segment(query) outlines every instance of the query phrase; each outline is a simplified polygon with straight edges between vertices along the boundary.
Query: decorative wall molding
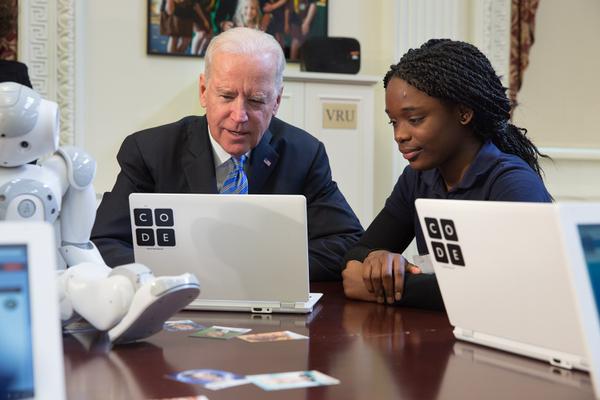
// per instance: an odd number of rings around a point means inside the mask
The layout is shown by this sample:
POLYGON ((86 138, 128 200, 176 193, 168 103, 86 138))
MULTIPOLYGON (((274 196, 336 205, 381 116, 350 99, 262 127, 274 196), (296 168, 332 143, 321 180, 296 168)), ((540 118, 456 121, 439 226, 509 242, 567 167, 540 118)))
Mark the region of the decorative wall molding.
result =
POLYGON ((61 144, 74 144, 75 118, 75 11, 75 0, 19 0, 19 60, 28 65, 31 80, 35 90, 39 92, 43 97, 57 102, 61 111, 61 144))
POLYGON ((54 2, 41 0, 20 0, 19 5, 19 30, 18 43, 20 60, 28 65, 30 78, 34 88, 44 97, 53 100, 55 96, 55 85, 56 81, 54 55, 55 51, 53 44, 55 31, 52 20, 54 2))
POLYGON ((427 40, 433 38, 448 38, 462 40, 466 40, 468 24, 466 20, 468 15, 466 8, 467 4, 465 0, 401 0, 396 3, 396 24, 397 30, 396 35, 397 41, 395 57, 396 61, 407 51, 411 48, 419 46, 427 40))
POLYGON ((57 94, 56 98, 61 110, 61 143, 66 144, 74 144, 76 96, 75 95, 75 0, 58 0, 57 9, 58 13, 57 26, 57 94))
POLYGON ((473 33, 472 42, 482 51, 488 56, 497 73, 501 77, 503 85, 508 86, 509 80, 510 49, 511 35, 511 0, 479 0, 474 3, 473 17, 471 21, 473 28, 473 33))
POLYGON ((568 160, 591 161, 600 161, 600 148, 576 148, 554 147, 542 147, 538 149, 540 152, 549 156, 553 159, 558 160, 568 160))

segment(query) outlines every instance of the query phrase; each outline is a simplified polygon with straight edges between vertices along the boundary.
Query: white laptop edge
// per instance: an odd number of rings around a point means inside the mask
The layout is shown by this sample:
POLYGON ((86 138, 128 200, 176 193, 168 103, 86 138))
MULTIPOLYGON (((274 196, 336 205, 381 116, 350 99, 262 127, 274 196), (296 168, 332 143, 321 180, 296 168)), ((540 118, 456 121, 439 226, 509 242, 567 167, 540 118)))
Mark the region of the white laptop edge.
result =
POLYGON ((581 370, 588 371, 589 367, 586 361, 579 356, 572 354, 542 347, 532 345, 492 335, 488 335, 480 332, 474 332, 457 327, 453 331, 455 338, 472 343, 502 350, 547 362, 554 366, 569 369, 575 368, 581 370))
POLYGON ((312 312, 315 305, 323 295, 322 293, 309 293, 309 298, 307 302, 275 302, 243 301, 213 300, 196 299, 184 309, 191 310, 224 311, 232 311, 249 312, 259 314, 282 313, 294 313, 303 314, 312 312))
POLYGON ((1 222, 0 227, 0 245, 27 245, 28 278, 30 303, 31 332, 33 356, 34 380, 34 399, 38 400, 42 399, 59 400, 65 398, 65 387, 62 336, 60 323, 59 300, 56 284, 56 252, 54 232, 51 225, 39 222, 1 222))
MULTIPOLYGON (((544 361, 558 367, 570 369, 574 368, 585 371, 589 371, 589 363, 579 355, 562 352, 556 350, 520 342, 501 337, 468 330, 456 326, 453 331, 455 338, 469 342, 499 349, 521 355, 544 361)), ((431 245, 426 233, 427 232, 424 219, 425 215, 418 214, 418 218, 424 237, 429 254, 433 254, 431 245)), ((452 200, 426 199, 417 199, 414 206, 418 209, 420 203, 436 202, 443 201, 447 202, 452 200)), ((432 260, 433 266, 437 273, 439 268, 445 268, 439 266, 432 260)), ((445 304, 446 300, 443 290, 440 290, 445 304)), ((543 203, 547 206, 555 207, 556 204, 543 203)), ((456 200, 455 201, 468 202, 471 200, 456 200)), ((566 259, 562 261, 567 265, 569 260, 566 259)), ((565 287, 571 286, 570 283, 566 283, 565 287)), ((558 208, 555 209, 558 214, 558 208)), ((565 269, 571 269, 566 266, 565 269)))
POLYGON ((578 230, 578 225, 600 225, 600 203, 574 203, 572 204, 563 204, 559 206, 564 245, 571 258, 569 271, 574 295, 576 301, 579 319, 585 339, 585 344, 590 366, 590 372, 595 392, 595 397, 600 399, 600 311, 597 307, 588 271, 588 266, 578 230))

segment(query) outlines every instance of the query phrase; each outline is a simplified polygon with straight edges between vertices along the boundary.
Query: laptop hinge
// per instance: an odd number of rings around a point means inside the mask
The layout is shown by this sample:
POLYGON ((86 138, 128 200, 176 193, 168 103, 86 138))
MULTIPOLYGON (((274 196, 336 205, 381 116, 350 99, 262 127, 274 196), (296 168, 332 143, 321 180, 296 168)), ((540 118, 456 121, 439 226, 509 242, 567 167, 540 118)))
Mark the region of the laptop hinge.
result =
POLYGON ((280 307, 283 309, 291 309, 295 308, 296 304, 295 302, 281 302, 280 307))

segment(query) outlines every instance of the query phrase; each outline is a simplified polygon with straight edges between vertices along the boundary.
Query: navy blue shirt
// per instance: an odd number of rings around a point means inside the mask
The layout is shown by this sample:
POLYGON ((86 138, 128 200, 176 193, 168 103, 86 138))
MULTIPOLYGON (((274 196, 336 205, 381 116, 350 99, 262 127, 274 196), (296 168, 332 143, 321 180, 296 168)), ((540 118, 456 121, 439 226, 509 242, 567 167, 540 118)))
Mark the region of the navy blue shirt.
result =
MULTIPOLYGON (((501 152, 491 141, 484 144, 458 184, 448 192, 438 169, 423 171, 415 171, 408 165, 397 182, 383 209, 374 220, 360 240, 349 251, 346 256, 346 261, 353 260, 363 261, 372 250, 382 249, 401 254, 416 236, 419 254, 427 254, 427 249, 419 223, 414 202, 417 198, 536 202, 551 202, 552 200, 541 179, 529 165, 517 156, 501 152)), ((443 305, 434 275, 411 275, 407 273, 403 298, 398 304, 428 308, 441 309, 443 305)))

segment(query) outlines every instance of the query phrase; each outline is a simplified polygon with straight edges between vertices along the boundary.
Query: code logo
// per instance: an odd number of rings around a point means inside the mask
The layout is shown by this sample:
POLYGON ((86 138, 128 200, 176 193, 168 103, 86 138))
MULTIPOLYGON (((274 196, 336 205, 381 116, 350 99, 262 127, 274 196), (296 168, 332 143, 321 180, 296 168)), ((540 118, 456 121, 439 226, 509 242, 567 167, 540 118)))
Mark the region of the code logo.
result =
POLYGON ((454 222, 448 219, 439 219, 426 217, 424 218, 427 234, 429 237, 433 255, 437 262, 445 264, 451 264, 457 266, 465 267, 465 262, 461 248, 458 243, 458 234, 454 222))
POLYGON ((174 227, 174 219, 173 210, 168 208, 158 208, 153 210, 149 208, 137 208, 133 210, 134 218, 136 242, 138 246, 145 247, 152 247, 156 246, 163 247, 173 247, 176 245, 175 234, 175 229, 163 227, 174 227))

